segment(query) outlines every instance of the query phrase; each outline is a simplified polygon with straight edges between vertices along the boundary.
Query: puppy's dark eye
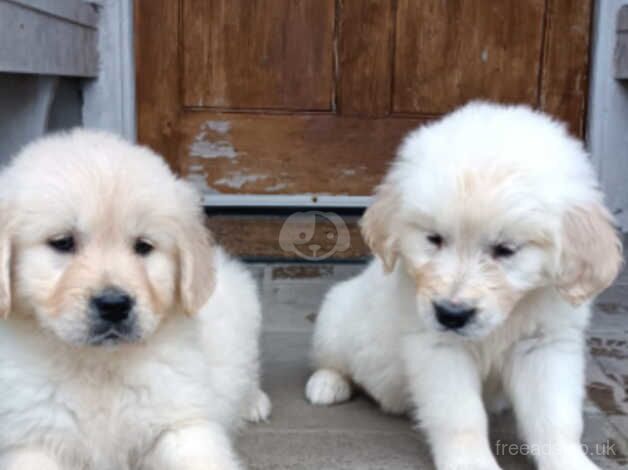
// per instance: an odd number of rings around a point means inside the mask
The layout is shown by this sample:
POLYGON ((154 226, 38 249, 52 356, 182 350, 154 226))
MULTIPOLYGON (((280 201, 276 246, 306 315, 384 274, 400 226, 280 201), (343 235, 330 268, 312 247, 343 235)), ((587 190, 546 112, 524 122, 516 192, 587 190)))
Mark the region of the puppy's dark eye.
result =
POLYGON ((508 258, 514 255, 516 251, 514 247, 504 244, 497 244, 492 247, 492 256, 495 258, 508 258))
POLYGON ((135 241, 134 248, 134 252, 139 255, 142 256, 146 256, 153 251, 154 247, 151 243, 144 239, 138 239, 135 241))
POLYGON ((441 235, 437 234, 431 234, 427 236, 427 239, 430 243, 439 248, 443 245, 443 238, 441 235))
POLYGON ((51 248, 60 253, 72 253, 76 250, 75 240, 72 235, 66 235, 57 237, 48 240, 47 243, 51 248))

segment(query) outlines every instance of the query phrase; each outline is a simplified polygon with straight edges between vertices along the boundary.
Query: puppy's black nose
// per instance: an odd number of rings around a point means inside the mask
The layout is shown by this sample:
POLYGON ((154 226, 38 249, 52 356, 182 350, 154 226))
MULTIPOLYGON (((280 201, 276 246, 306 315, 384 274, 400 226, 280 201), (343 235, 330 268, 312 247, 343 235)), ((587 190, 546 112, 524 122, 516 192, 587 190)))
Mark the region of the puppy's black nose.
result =
POLYGON ((433 304, 439 323, 449 329, 458 329, 463 327, 473 317, 476 312, 476 309, 464 303, 459 303, 445 300, 443 301, 433 302, 433 304))
POLYGON ((102 291, 96 296, 92 297, 91 302, 95 308, 100 318, 111 323, 120 323, 127 319, 133 306, 133 299, 125 292, 117 288, 109 287, 102 291))

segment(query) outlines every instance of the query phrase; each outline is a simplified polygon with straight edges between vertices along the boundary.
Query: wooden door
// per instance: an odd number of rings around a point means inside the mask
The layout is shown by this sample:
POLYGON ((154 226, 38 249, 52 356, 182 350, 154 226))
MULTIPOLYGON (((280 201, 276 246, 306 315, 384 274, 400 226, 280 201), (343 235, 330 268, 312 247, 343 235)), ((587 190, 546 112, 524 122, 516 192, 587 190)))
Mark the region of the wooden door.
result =
POLYGON ((531 104, 568 121, 572 132, 582 136, 585 117, 591 0, 135 0, 135 27, 139 140, 161 152, 176 171, 193 181, 207 194, 368 196, 385 171, 400 140, 407 131, 474 98, 531 104))

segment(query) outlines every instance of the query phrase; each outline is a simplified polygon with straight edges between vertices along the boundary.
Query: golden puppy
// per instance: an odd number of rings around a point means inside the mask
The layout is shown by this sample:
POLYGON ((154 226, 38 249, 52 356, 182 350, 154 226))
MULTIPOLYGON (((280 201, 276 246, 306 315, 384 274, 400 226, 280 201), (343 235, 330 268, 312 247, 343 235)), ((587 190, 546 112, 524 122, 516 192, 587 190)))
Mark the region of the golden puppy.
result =
POLYGON ((621 264, 621 246, 583 145, 568 135, 564 125, 526 107, 473 102, 438 121, 411 132, 400 147, 397 158, 361 222, 365 239, 377 257, 359 276, 336 285, 326 297, 317 320, 312 353, 317 371, 309 378, 305 394, 314 404, 327 405, 347 400, 356 383, 371 394, 385 410, 398 413, 412 410, 428 436, 438 470, 500 470, 489 443, 487 411, 511 403, 521 432, 541 470, 596 470, 580 446, 584 389, 584 346, 592 298, 612 283, 621 264))
POLYGON ((0 322, 0 468, 12 470, 236 469, 240 466, 231 447, 228 433, 236 428, 241 416, 255 420, 267 418, 271 403, 259 388, 258 345, 260 307, 254 282, 242 266, 211 245, 196 192, 188 184, 176 178, 156 154, 103 133, 77 130, 43 139, 26 147, 0 175, 0 313, 5 319, 0 322))

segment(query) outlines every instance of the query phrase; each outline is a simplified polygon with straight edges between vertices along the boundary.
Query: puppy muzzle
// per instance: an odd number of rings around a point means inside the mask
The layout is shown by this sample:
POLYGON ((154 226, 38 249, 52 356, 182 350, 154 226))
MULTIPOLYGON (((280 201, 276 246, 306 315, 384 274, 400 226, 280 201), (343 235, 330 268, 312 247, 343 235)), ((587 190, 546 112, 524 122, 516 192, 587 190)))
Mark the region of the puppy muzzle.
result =
POLYGON ((435 314, 438 321, 444 328, 451 330, 459 330, 468 324, 472 320, 476 313, 476 308, 466 303, 456 302, 446 300, 432 301, 435 314))
POLYGON ((89 308, 90 333, 88 341, 89 345, 112 345, 124 342, 132 342, 140 338, 137 322, 137 316, 134 310, 135 301, 128 293, 118 287, 107 287, 90 299, 89 308))

